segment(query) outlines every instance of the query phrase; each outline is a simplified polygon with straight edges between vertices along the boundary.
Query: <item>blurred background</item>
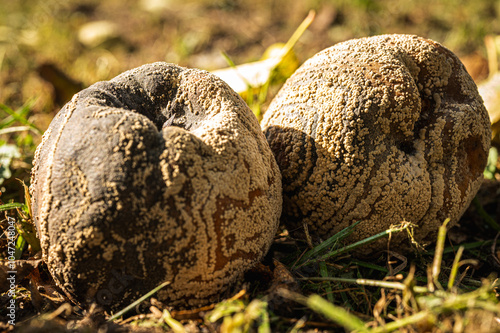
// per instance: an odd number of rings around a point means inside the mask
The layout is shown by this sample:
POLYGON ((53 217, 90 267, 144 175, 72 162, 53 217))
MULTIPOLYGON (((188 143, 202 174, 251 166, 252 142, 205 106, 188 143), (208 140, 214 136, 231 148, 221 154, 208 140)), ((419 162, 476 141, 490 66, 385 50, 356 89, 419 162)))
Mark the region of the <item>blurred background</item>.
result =
POLYGON ((0 102, 16 109, 30 99, 36 99, 33 112, 50 112, 65 103, 67 99, 54 77, 58 75, 66 76, 75 85, 65 89, 88 86, 96 81, 108 79, 128 69, 150 62, 165 61, 210 70, 229 66, 220 51, 224 52, 237 64, 258 60, 269 46, 278 42, 286 42, 311 9, 316 11, 316 19, 294 48, 300 62, 324 48, 347 39, 387 33, 411 33, 434 39, 452 50, 466 62, 472 75, 478 81, 487 77, 488 70, 484 36, 500 34, 500 0, 457 1, 453 0, 422 0, 418 1, 398 0, 301 0, 297 1, 277 0, 182 0, 16 0, 0 2, 0 102))
MULTIPOLYGON (((389 33, 417 34, 440 42, 459 56, 476 82, 484 82, 498 67, 487 54, 500 48, 497 36, 500 32, 500 0, 417 0, 304 0, 300 1, 274 0, 106 0, 1 0, 0 5, 0 102, 2 106, 0 120, 0 191, 8 191, 8 183, 17 177, 28 181, 32 157, 41 134, 47 127, 57 110, 69 100, 74 93, 100 80, 107 80, 126 70, 154 61, 165 61, 212 71, 229 66, 224 52, 236 65, 259 60, 273 44, 287 41, 312 8, 316 13, 315 20, 294 47, 295 62, 297 66, 315 53, 338 42, 353 38, 389 33)), ((279 87, 279 81, 276 88, 271 89, 262 104, 262 111, 279 87)))

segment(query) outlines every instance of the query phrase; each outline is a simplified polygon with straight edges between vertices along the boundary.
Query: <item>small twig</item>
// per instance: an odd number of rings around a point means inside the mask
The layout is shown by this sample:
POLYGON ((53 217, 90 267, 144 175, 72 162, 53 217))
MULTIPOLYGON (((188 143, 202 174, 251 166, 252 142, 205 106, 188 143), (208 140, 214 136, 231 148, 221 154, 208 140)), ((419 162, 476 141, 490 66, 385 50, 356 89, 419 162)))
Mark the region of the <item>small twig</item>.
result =
POLYGON ((65 314, 67 315, 71 314, 72 310, 72 308, 70 304, 69 303, 65 303, 61 305, 61 306, 51 313, 46 315, 44 319, 45 319, 48 321, 50 321, 54 319, 63 313, 67 313, 65 314))
POLYGON ((11 133, 24 131, 28 130, 32 130, 34 133, 38 134, 40 133, 32 128, 33 127, 27 126, 13 126, 15 127, 3 128, 5 129, 0 129, 0 135, 5 134, 11 133))
POLYGON ((179 322, 172 317, 170 313, 167 309, 163 309, 163 314, 160 320, 160 321, 164 321, 172 330, 175 333, 184 333, 186 332, 184 326, 179 322))
POLYGON ((391 332, 410 325, 416 324, 424 320, 430 321, 434 319, 433 315, 427 311, 422 311, 407 317, 401 318, 396 321, 391 322, 384 325, 385 326, 375 328, 371 330, 371 333, 391 332))
POLYGON ((246 294, 246 290, 245 289, 241 289, 238 293, 234 295, 230 298, 227 300, 230 301, 236 300, 241 298, 246 294))
POLYGON ((432 266, 431 273, 432 280, 435 286, 441 289, 440 284, 438 280, 441 270, 441 266, 442 260, 445 241, 446 240, 447 226, 450 220, 448 217, 439 228, 434 258, 432 266))
POLYGON ((460 259, 464 250, 464 246, 460 246, 454 259, 451 270, 448 282, 448 290, 451 291, 455 284, 455 280, 458 270, 460 259))
POLYGON ((405 307, 406 308, 415 309, 419 309, 419 307, 414 295, 415 283, 415 276, 416 266, 412 263, 410 266, 409 271, 407 276, 402 283, 406 286, 406 288, 403 292, 403 298, 402 302, 405 307), (411 301, 411 305, 410 307, 410 303, 411 301))
POLYGON ((310 249, 313 249, 314 247, 312 243, 312 241, 309 232, 307 223, 303 223, 303 227, 306 239, 306 241, 310 249))
POLYGON ((387 250, 388 255, 387 259, 387 263, 389 268, 389 275, 393 276, 400 272, 405 268, 406 268, 408 261, 407 257, 404 256, 398 253, 393 251, 387 250), (395 268, 392 268, 392 267, 390 259, 391 255, 398 259, 402 261, 402 263, 395 268))
POLYGON ((152 306, 149 308, 151 312, 154 317, 159 319, 160 318, 161 318, 163 314, 161 310, 159 310, 156 306, 152 306))
MULTIPOLYGON (((309 277, 307 278, 299 278, 299 280, 320 281, 328 281, 348 283, 377 287, 393 289, 405 290, 408 286, 400 282, 386 281, 366 279, 352 279, 348 278, 326 277, 309 277)), ((428 289, 424 287, 414 286, 415 292, 420 293, 424 293, 428 292, 428 289)))
POLYGON ((305 327, 307 318, 308 317, 304 316, 297 320, 294 326, 291 330, 290 333, 298 333, 303 331, 301 329, 305 327))

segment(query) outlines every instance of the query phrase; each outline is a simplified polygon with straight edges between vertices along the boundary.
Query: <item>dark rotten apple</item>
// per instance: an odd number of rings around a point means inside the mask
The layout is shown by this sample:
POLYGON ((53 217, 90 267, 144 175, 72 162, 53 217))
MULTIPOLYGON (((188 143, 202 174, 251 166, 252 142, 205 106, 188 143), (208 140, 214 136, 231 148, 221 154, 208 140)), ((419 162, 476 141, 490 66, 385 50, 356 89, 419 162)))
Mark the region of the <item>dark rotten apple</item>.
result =
POLYGON ((278 167, 255 117, 240 97, 218 78, 204 71, 184 68, 164 63, 153 63, 124 73, 109 81, 97 83, 77 94, 57 115, 46 132, 35 156, 31 188, 34 216, 41 240, 44 260, 58 285, 73 301, 82 304, 94 301, 109 308, 117 308, 130 303, 164 281, 172 282, 155 296, 170 305, 182 307, 206 304, 221 297, 222 293, 260 260, 268 250, 277 228, 281 209, 281 178, 278 167))

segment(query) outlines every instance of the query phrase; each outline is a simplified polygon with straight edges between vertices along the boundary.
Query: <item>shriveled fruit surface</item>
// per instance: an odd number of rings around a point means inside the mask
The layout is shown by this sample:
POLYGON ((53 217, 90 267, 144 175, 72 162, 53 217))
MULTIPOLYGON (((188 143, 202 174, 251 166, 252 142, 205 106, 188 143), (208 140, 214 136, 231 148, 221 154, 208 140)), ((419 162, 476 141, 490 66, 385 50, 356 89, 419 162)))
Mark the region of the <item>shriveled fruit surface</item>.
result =
POLYGON ((154 63, 126 72, 111 80, 97 83, 77 94, 55 117, 37 150, 32 176, 33 213, 40 236, 44 258, 54 279, 69 297, 77 303, 95 302, 113 309, 128 304, 163 282, 170 280, 170 284, 155 296, 170 305, 185 307, 214 301, 246 271, 254 266, 267 252, 277 228, 281 209, 281 178, 277 165, 255 117, 239 96, 223 82, 207 72, 164 63, 154 63))
MULTIPOLYGON (((415 224, 414 236, 417 241, 423 243, 434 240, 438 228, 447 217, 451 219, 450 225, 456 223, 475 195, 482 181, 491 139, 490 122, 475 84, 457 57, 450 51, 436 42, 411 35, 383 35, 343 42, 321 52, 306 61, 286 83, 274 99, 263 119, 262 126, 282 172, 284 192, 284 209, 283 220, 292 231, 300 230, 305 222, 313 235, 324 239, 357 221, 363 221, 351 237, 352 242, 376 234, 403 220, 415 224)), ((397 247, 407 235, 399 234, 392 238, 392 244, 397 247)), ((380 241, 367 250, 386 249, 386 241, 380 241)))

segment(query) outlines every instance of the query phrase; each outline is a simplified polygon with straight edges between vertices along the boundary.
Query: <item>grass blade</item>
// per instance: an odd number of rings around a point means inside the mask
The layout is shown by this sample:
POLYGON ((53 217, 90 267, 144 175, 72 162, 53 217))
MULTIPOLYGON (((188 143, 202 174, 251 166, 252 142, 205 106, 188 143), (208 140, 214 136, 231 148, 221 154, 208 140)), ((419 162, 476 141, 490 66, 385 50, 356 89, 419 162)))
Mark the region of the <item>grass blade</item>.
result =
POLYGON ((448 289, 450 292, 455 283, 456 276, 457 274, 460 261, 464 248, 463 246, 460 246, 454 259, 451 270, 448 282, 448 289))
POLYGON ((433 322, 435 317, 427 311, 422 311, 413 315, 399 319, 395 321, 386 324, 381 327, 374 328, 371 332, 372 333, 392 332, 409 325, 413 325, 425 320, 433 322))
POLYGON ((313 257, 326 250, 336 245, 340 241, 344 239, 350 235, 361 221, 357 221, 350 226, 342 230, 325 241, 324 241, 315 247, 304 254, 299 263, 299 267, 304 263, 313 257))
POLYGON ((36 253, 40 251, 41 251, 41 247, 39 238, 37 236, 35 229, 35 227, 32 222, 26 222, 21 220, 21 221, 17 223, 16 228, 21 238, 22 237, 31 247, 32 253, 36 253))
POLYGON ((0 128, 4 128, 8 126, 15 121, 17 121, 22 124, 28 126, 38 134, 40 134, 43 132, 39 128, 30 122, 28 120, 26 117, 30 110, 33 103, 29 102, 19 109, 20 110, 15 111, 5 105, 0 103, 0 107, 3 111, 9 115, 9 116, 0 123, 0 128))
POLYGON ((348 331, 369 332, 369 329, 365 327, 364 322, 356 316, 350 313, 343 308, 335 305, 322 298, 321 296, 314 294, 307 297, 283 288, 278 290, 278 294, 283 297, 307 306, 314 311, 333 321, 347 329, 348 331))
POLYGON ((32 216, 31 197, 29 191, 29 187, 20 179, 16 179, 22 184, 24 191, 25 202, 26 208, 26 213, 29 214, 29 219, 32 219, 33 214, 32 216))
POLYGON ((15 259, 18 260, 21 258, 22 254, 28 243, 26 241, 22 236, 23 235, 19 235, 16 241, 16 243, 14 255, 15 259))
MULTIPOLYGON (((253 98, 252 89, 264 86, 259 97, 260 100, 264 99, 267 94, 267 88, 273 71, 281 64, 297 42, 307 29, 314 19, 315 15, 315 11, 310 11, 308 15, 295 31, 290 38, 277 54, 269 58, 254 62, 240 65, 236 65, 225 53, 221 53, 230 67, 211 72, 227 82, 237 93, 241 94, 246 92, 249 98, 253 98)), ((246 100, 247 104, 252 105, 253 101, 246 100)))
POLYGON ((290 52, 299 39, 304 33, 310 25, 314 20, 315 16, 315 11, 311 10, 303 21, 295 31, 285 45, 282 50, 282 54, 278 58, 284 59, 286 55, 290 52))
POLYGON ((179 322, 172 317, 169 311, 165 309, 163 312, 162 318, 165 323, 171 328, 174 333, 184 333, 186 332, 184 326, 179 322))
MULTIPOLYGON (((324 278, 325 278, 329 277, 328 270, 326 264, 327 263, 323 261, 319 263, 320 273, 320 275, 324 278)), ((333 302, 334 301, 332 293, 333 292, 331 284, 327 279, 328 285, 327 283, 326 290, 327 294, 326 295, 329 302, 333 302)))
MULTIPOLYGON (((400 282, 378 280, 364 279, 341 278, 337 277, 310 277, 308 278, 302 278, 299 280, 320 281, 327 281, 356 284, 368 286, 400 290, 404 290, 408 287, 406 285, 400 282)), ((428 292, 428 289, 424 287, 414 286, 414 291, 418 293, 424 293, 428 292)))
POLYGON ((14 209, 21 208, 22 208, 24 204, 20 203, 9 203, 1 205, 0 206, 0 212, 14 209))
POLYGON ((340 249, 333 251, 313 260, 314 261, 326 260, 326 259, 338 256, 345 253, 353 250, 357 248, 371 243, 375 241, 385 237, 393 233, 401 232, 401 231, 405 230, 410 227, 411 223, 405 223, 401 225, 390 229, 389 229, 377 234, 352 244, 346 246, 340 249))
POLYGON ((431 272, 432 279, 435 285, 436 286, 440 286, 438 280, 440 273, 444 247, 444 245, 446 238, 446 233, 447 231, 446 227, 450 220, 448 217, 439 228, 438 232, 438 236, 437 240, 435 253, 433 262, 431 272))
POLYGON ((0 129, 0 135, 5 134, 20 132, 28 130, 33 130, 32 127, 28 126, 13 126, 15 127, 3 128, 5 129, 0 129))
POLYGON ((356 265, 374 270, 385 273, 388 273, 389 271, 388 269, 382 266, 371 263, 358 260, 351 260, 351 263, 356 265))
POLYGON ((369 332, 369 330, 365 326, 364 322, 356 316, 350 313, 343 308, 335 305, 329 302, 318 295, 310 295, 306 301, 306 305, 314 311, 337 323, 345 328, 350 331, 369 332))
POLYGON ((171 283, 170 281, 166 281, 155 288, 126 307, 108 319, 108 322, 110 322, 124 315, 124 314, 132 309, 145 300, 150 297, 163 288, 171 283))

